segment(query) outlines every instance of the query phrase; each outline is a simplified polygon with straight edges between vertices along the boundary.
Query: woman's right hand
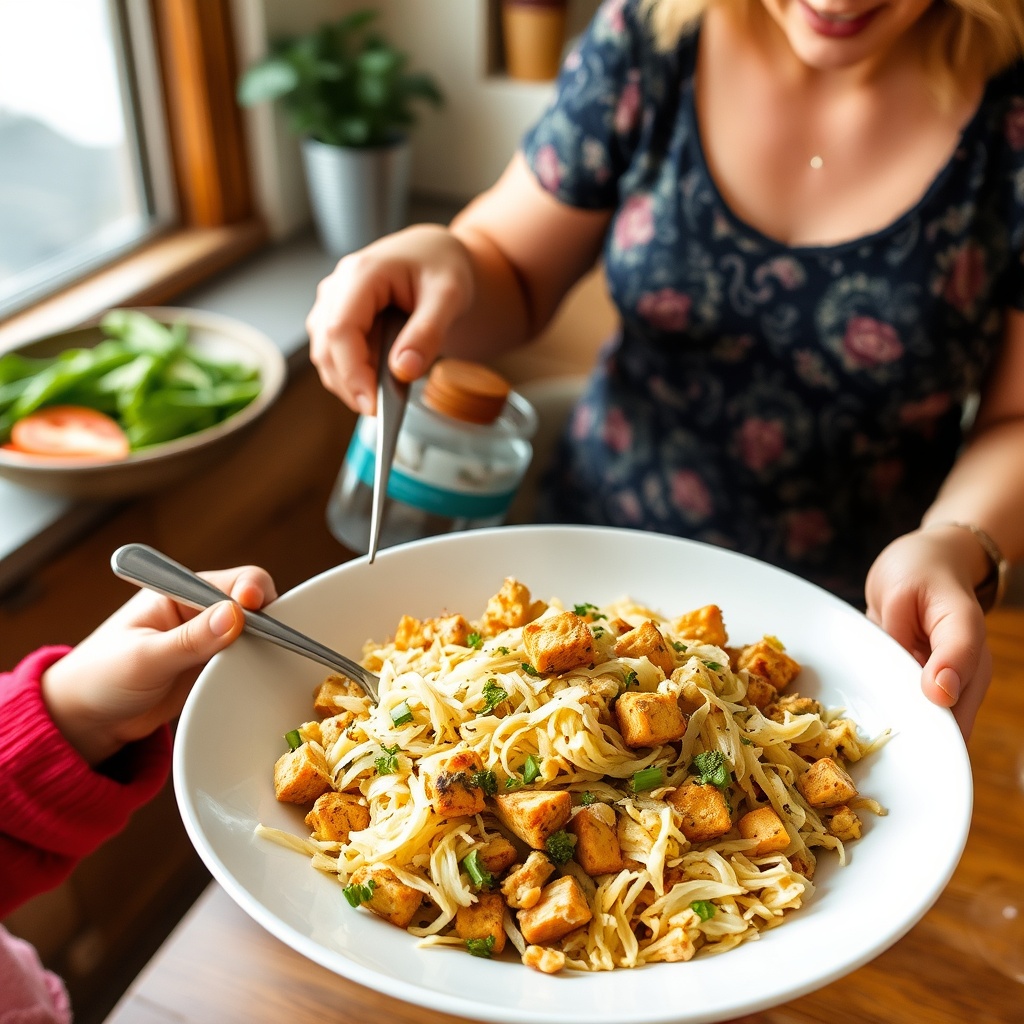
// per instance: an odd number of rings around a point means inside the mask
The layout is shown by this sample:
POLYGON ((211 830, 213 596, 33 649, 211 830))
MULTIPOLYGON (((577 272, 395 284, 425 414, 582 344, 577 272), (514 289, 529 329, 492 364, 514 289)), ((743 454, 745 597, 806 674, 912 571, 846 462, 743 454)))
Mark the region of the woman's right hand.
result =
POLYGON ((311 358, 325 387, 356 412, 367 415, 375 414, 377 363, 373 326, 378 313, 391 304, 409 313, 409 318, 397 338, 390 353, 389 366, 397 378, 408 383, 423 375, 439 353, 450 326, 473 305, 474 277, 471 257, 465 246, 446 228, 435 225, 417 225, 385 237, 341 259, 333 272, 318 285, 316 300, 306 320, 311 358))

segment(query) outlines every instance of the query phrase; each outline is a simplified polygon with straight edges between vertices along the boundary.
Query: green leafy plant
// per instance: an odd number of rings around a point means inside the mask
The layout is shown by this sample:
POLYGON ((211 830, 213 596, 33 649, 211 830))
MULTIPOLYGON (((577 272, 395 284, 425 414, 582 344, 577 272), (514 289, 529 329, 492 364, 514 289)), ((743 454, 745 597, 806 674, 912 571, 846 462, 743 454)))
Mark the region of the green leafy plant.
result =
POLYGON ((390 144, 403 137, 416 122, 415 105, 423 101, 440 107, 444 98, 432 75, 408 71, 408 56, 370 28, 378 12, 364 9, 301 36, 275 40, 267 57, 252 66, 240 77, 237 98, 244 107, 279 100, 295 133, 332 145, 351 147, 372 147, 390 144))

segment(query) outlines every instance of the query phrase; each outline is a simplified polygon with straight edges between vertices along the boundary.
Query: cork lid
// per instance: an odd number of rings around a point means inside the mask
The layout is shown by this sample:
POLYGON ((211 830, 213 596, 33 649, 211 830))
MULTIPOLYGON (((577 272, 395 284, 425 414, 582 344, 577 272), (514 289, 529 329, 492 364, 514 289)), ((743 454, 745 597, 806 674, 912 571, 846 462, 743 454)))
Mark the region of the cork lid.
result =
POLYGON ((423 403, 441 414, 464 421, 482 425, 493 423, 503 411, 511 386, 500 374, 481 364, 454 358, 443 358, 434 363, 427 379, 422 396, 423 403))

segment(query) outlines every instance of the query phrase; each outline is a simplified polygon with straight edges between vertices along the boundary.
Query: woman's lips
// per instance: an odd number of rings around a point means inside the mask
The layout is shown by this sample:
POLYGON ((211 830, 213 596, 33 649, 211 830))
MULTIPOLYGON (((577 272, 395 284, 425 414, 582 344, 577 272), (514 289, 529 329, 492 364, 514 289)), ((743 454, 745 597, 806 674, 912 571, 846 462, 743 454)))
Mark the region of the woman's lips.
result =
POLYGON ((880 8, 876 7, 858 15, 834 14, 817 10, 804 0, 799 1, 809 26, 817 33, 832 38, 848 38, 856 35, 863 31, 873 19, 880 8))

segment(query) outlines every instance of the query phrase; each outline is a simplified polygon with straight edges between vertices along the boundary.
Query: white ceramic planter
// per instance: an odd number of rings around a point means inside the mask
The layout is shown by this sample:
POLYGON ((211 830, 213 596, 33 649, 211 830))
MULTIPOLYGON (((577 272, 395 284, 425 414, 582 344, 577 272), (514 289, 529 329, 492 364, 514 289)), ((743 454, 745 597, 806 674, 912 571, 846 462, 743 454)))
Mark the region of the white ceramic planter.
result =
POLYGON ((306 138, 301 145, 312 209, 323 247, 333 255, 342 256, 363 247, 381 236, 400 229, 406 225, 411 147, 407 139, 390 146, 370 148, 339 147, 306 138))

